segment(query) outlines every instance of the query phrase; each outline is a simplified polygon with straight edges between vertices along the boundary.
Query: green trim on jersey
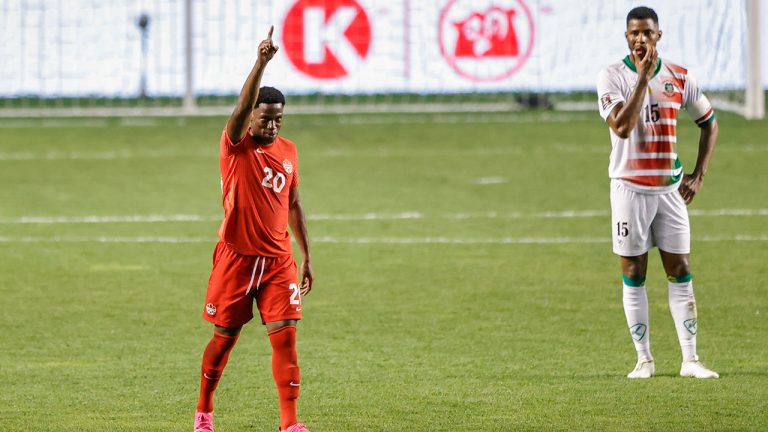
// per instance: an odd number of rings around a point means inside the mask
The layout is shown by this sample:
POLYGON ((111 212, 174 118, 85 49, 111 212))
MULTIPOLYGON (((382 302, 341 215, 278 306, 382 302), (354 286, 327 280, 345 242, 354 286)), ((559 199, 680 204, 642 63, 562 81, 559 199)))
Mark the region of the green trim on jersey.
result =
POLYGON ((715 120, 716 116, 716 115, 713 111, 713 113, 710 117, 710 118, 703 122, 696 125, 700 128, 703 128, 710 123, 715 120))
MULTIPOLYGON (((631 62, 630 57, 628 54, 623 60, 623 61, 628 68, 634 72, 637 73, 637 69, 635 65, 631 62)), ((662 63, 661 58, 657 59, 657 63, 656 68, 652 77, 650 78, 654 78, 659 72, 661 68, 662 63)))
POLYGON ((682 169, 682 165, 679 158, 680 157, 676 158, 674 163, 673 170, 676 170, 680 169, 680 173, 678 175, 672 176, 670 178, 670 183, 668 184, 674 184, 680 181, 683 175, 682 169))

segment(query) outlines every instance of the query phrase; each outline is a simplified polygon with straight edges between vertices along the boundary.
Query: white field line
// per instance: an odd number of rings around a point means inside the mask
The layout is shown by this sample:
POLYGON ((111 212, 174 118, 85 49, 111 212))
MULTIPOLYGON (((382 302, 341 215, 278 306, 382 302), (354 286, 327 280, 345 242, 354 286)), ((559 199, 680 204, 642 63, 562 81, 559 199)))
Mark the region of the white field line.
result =
POLYGON ((359 214, 321 214, 307 215, 306 218, 312 221, 364 221, 387 220, 414 220, 427 219, 426 215, 420 212, 414 211, 409 212, 389 213, 377 213, 375 212, 359 214))
POLYGON ((478 238, 446 237, 442 236, 436 237, 382 237, 380 238, 370 237, 342 238, 327 236, 312 239, 313 242, 320 243, 343 244, 383 244, 402 245, 417 244, 464 245, 483 244, 494 245, 517 244, 580 244, 603 243, 610 243, 610 239, 606 238, 597 238, 583 237, 579 238, 571 237, 520 237, 478 238))
MULTIPOLYGON (((513 244, 587 244, 610 243, 610 238, 604 237, 510 237, 488 238, 436 237, 387 237, 377 238, 371 237, 341 238, 326 236, 322 237, 312 238, 312 242, 319 243, 346 244, 454 244, 462 245, 483 244, 497 245, 513 244)), ((768 235, 735 235, 731 236, 704 236, 691 238, 693 241, 716 242, 734 241, 739 242, 759 242, 768 241, 768 235)))
POLYGON ((459 114, 439 113, 405 116, 386 116, 382 117, 372 116, 347 116, 338 118, 338 123, 349 125, 378 125, 401 124, 486 124, 501 123, 505 124, 514 123, 572 122, 589 120, 591 115, 584 113, 554 113, 532 114, 500 113, 463 113, 459 114))
MULTIPOLYGON (((324 236, 311 239, 313 243, 346 244, 418 245, 491 245, 552 244, 603 244, 610 243, 610 238, 586 237, 521 237, 479 238, 445 237, 353 237, 347 238, 324 236)), ((201 243, 215 243, 218 239, 211 237, 180 237, 158 236, 140 236, 134 237, 92 236, 16 237, 0 236, 0 243, 163 243, 178 244, 201 243)), ((768 235, 734 235, 732 236, 710 236, 694 237, 692 241, 711 242, 768 242, 768 235)))
MULTIPOLYGON (((508 112, 515 107, 508 104, 483 104, 475 106, 465 103, 457 113, 455 104, 439 105, 403 104, 409 111, 403 111, 398 115, 370 115, 382 112, 389 114, 395 113, 390 106, 377 106, 371 105, 367 113, 360 113, 361 105, 353 106, 351 114, 331 117, 325 116, 315 122, 311 114, 346 114, 350 109, 333 111, 327 106, 319 106, 303 111, 294 106, 289 114, 303 116, 302 122, 320 125, 334 124, 367 125, 427 124, 496 123, 529 123, 585 121, 592 117, 591 113, 560 112, 533 114, 508 112), (472 108, 482 108, 479 112, 472 108)), ((20 110, 7 110, 3 113, 5 117, 0 122, 0 128, 104 128, 113 125, 107 119, 99 118, 77 117, 78 113, 86 116, 90 112, 78 112, 76 109, 60 110, 70 118, 55 119, 51 118, 9 118, 15 114, 56 114, 52 111, 24 112, 20 110)), ((163 127, 171 124, 168 122, 160 122, 157 118, 145 117, 122 117, 119 126, 130 127, 163 127)), ((210 114, 226 116, 230 113, 231 107, 220 107, 210 114)), ((142 114, 141 109, 122 111, 123 115, 142 114)), ((172 116, 183 114, 180 110, 166 112, 172 116)), ((176 120, 177 124, 187 121, 185 116, 176 120)), ((91 115, 101 115, 100 110, 90 111, 91 115)), ((112 115, 120 116, 121 110, 113 110, 112 115)), ((108 116, 110 110, 105 110, 108 116)))
MULTIPOLYGON (((84 152, 78 151, 51 151, 43 153, 35 153, 26 151, 16 152, 0 152, 0 161, 58 161, 145 159, 155 159, 185 157, 216 158, 216 152, 133 151, 122 150, 118 151, 84 152)), ((411 151, 383 149, 379 150, 344 150, 332 149, 321 152, 304 154, 303 157, 328 158, 367 158, 440 157, 444 158, 463 157, 477 157, 515 155, 523 155, 523 149, 516 147, 508 147, 510 148, 442 151, 416 150, 411 151)))
POLYGON ((218 240, 213 237, 181 237, 159 236, 137 236, 133 237, 121 236, 64 236, 42 237, 23 236, 19 237, 0 236, 0 243, 214 243, 218 240))
POLYGON ((109 126, 107 119, 99 118, 82 118, 60 119, 9 118, 5 116, 10 112, 4 111, 4 117, 0 123, 0 128, 101 128, 109 126))
POLYGON ((510 146, 501 148, 492 148, 437 150, 422 149, 402 150, 385 148, 379 149, 364 149, 360 150, 338 149, 329 149, 315 153, 311 152, 304 153, 303 157, 353 158, 355 157, 366 158, 398 158, 439 157, 447 158, 454 157, 483 157, 490 156, 523 155, 525 149, 514 146, 510 146))
POLYGON ((198 222, 220 220, 222 217, 206 217, 198 215, 176 214, 178 215, 134 215, 112 216, 83 216, 77 217, 59 216, 43 217, 35 216, 23 216, 15 218, 0 218, 0 224, 87 224, 110 223, 145 223, 168 222, 198 222))
POLYGON ((28 152, 4 153, 0 153, 0 161, 38 161, 61 160, 108 160, 133 158, 130 154, 122 154, 112 151, 106 152, 91 152, 87 153, 83 152, 50 152, 43 154, 36 154, 28 152))
MULTIPOLYGON (((24 151, 16 152, 0 152, 0 161, 51 161, 92 160, 152 159, 187 157, 214 158, 217 153, 208 151, 183 152, 167 151, 140 151, 121 150, 117 151, 98 151, 94 152, 78 151, 49 151, 44 153, 24 151)), ((403 150, 381 149, 352 150, 346 149, 330 149, 318 152, 305 152, 302 157, 323 158, 370 158, 433 157, 447 158, 462 157, 478 157, 516 155, 523 155, 524 149, 516 145, 502 148, 484 148, 460 150, 403 150)), ((563 144, 548 145, 553 152, 568 153, 579 153, 608 154, 611 150, 605 146, 583 146, 563 144)), ((768 151, 768 146, 754 145, 750 144, 742 147, 730 147, 717 150, 724 151, 750 153, 762 151, 768 151)))
POLYGON ((215 157, 215 151, 211 152, 183 152, 161 151, 141 151, 121 150, 119 151, 106 151, 92 152, 70 151, 51 151, 43 153, 23 152, 4 152, 0 153, 0 161, 53 161, 106 160, 139 159, 157 159, 179 157, 197 157, 206 158, 215 157))
MULTIPOLYGON (((72 117, 66 118, 14 118, 6 116, 0 120, 0 128, 101 128, 112 127, 113 123, 105 118, 72 117)), ((163 126, 170 127, 174 125, 187 125, 187 117, 178 118, 175 122, 166 121, 161 123, 157 117, 121 117, 117 123, 119 126, 128 127, 154 127, 163 126)), ((3 114, 12 114, 6 110, 3 114)))
POLYGON ((499 184, 508 183, 508 179, 504 177, 482 177, 477 179, 470 182, 470 183, 480 185, 486 185, 499 184))
MULTIPOLYGON (((425 220, 443 219, 454 220, 489 219, 515 220, 520 219, 561 219, 584 218, 604 218, 610 216, 610 212, 606 210, 565 210, 527 213, 517 212, 467 212, 445 213, 437 215, 429 215, 416 211, 388 213, 379 213, 375 212, 356 214, 309 214, 306 219, 313 221, 372 221, 425 220)), ((0 217, 0 225, 31 224, 94 224, 117 223, 154 223, 177 222, 213 222, 220 221, 222 217, 214 215, 176 214, 174 215, 136 215, 76 216, 34 216, 0 217)), ((688 214, 699 217, 761 217, 768 216, 768 209, 723 209, 703 210, 691 209, 688 214)))

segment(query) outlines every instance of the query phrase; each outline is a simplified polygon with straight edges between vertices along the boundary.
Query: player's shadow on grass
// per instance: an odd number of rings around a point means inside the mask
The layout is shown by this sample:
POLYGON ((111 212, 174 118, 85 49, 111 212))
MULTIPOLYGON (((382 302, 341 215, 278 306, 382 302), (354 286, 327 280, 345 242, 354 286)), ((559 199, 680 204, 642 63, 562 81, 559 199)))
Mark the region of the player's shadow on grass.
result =
MULTIPOLYGON (((571 374, 557 375, 558 378, 571 378, 594 379, 625 379, 629 381, 634 381, 627 378, 626 373, 620 372, 605 372, 603 373, 579 374, 571 374)), ((669 372, 667 373, 655 373, 652 379, 655 378, 680 378, 677 372, 669 372)), ((644 379, 639 379, 635 381, 647 381, 644 379)))
POLYGON ((656 378, 680 378, 678 373, 674 372, 670 372, 660 373, 656 372, 651 379, 656 378))
MULTIPOLYGON (((606 372, 604 373, 580 374, 568 374, 553 376, 559 378, 573 378, 596 379, 614 378, 617 379, 627 379, 626 374, 606 372)), ((718 371, 720 375, 720 379, 727 378, 750 377, 768 377, 768 371, 726 371, 724 372, 718 371)), ((678 372, 664 372, 660 373, 656 372, 650 380, 657 378, 667 378, 682 379, 694 381, 702 381, 692 378, 687 378, 680 377, 678 372)), ((646 379, 639 379, 640 383, 646 379)), ((716 379, 711 379, 712 381, 716 381, 716 379)))
POLYGON ((730 371, 732 372, 726 371, 724 372, 718 371, 721 379, 725 377, 748 377, 752 376, 761 377, 768 377, 768 371, 730 371))

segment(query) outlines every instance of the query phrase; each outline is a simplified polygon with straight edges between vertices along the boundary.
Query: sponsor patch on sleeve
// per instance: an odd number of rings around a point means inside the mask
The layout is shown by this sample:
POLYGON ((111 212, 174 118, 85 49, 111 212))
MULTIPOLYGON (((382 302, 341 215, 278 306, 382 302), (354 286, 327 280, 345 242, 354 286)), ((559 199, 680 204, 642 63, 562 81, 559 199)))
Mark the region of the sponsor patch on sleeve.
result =
POLYGON ((600 99, 603 111, 604 110, 611 104, 611 98, 610 94, 603 94, 600 99))

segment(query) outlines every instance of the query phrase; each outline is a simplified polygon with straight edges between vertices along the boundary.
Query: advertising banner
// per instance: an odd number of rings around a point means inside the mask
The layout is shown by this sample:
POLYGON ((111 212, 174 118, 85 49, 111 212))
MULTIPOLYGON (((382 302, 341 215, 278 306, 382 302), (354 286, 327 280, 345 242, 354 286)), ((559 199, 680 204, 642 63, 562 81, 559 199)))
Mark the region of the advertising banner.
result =
MULTIPOLYGON (((199 0, 192 1, 193 23, 192 41, 193 83, 196 94, 237 94, 257 55, 257 46, 274 24, 274 40, 281 47, 262 80, 291 94, 365 94, 399 92, 420 93, 593 91, 599 69, 620 60, 628 53, 624 36, 626 13, 639 2, 628 0, 595 0, 587 2, 556 0, 268 0, 251 1, 199 0)), ((78 0, 51 2, 29 0, 5 4, 0 10, 3 36, 0 46, 0 96, 135 96, 142 85, 148 95, 182 95, 185 87, 184 0, 158 2, 78 0), (144 28, 137 25, 140 15, 147 15, 144 28)), ((674 2, 657 0, 642 3, 657 10, 663 35, 658 47, 662 57, 688 68, 707 89, 743 89, 746 73, 746 12, 743 0, 679 0, 674 2)))

